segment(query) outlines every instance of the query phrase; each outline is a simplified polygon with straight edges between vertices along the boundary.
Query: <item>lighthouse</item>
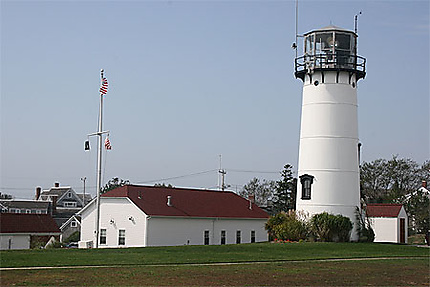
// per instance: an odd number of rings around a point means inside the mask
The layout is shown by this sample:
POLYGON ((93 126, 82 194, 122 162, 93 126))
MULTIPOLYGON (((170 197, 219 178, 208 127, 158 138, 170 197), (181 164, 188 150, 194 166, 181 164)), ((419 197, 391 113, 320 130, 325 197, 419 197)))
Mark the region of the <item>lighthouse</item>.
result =
POLYGON ((311 31, 303 35, 304 54, 295 59, 295 76, 303 81, 303 86, 300 135, 298 169, 297 210, 302 210, 311 215, 324 212, 348 216, 355 225, 350 239, 355 240, 359 237, 356 233, 356 207, 360 207, 359 168, 359 145, 357 112, 358 108, 357 99, 357 82, 365 77, 366 59, 357 55, 357 33, 331 25, 327 27, 311 31))

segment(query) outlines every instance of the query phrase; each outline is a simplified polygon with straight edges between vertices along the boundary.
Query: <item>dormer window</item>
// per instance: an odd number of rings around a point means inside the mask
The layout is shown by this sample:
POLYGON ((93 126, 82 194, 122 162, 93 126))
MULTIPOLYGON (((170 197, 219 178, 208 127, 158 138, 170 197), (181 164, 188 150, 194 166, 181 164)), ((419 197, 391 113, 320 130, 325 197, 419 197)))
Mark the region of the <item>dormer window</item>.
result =
POLYGON ((75 202, 65 202, 63 203, 64 207, 77 207, 77 203, 75 202))
POLYGON ((308 174, 303 174, 305 175, 300 176, 300 180, 302 187, 302 194, 301 199, 304 200, 310 200, 311 198, 311 189, 313 182, 314 177, 308 174))

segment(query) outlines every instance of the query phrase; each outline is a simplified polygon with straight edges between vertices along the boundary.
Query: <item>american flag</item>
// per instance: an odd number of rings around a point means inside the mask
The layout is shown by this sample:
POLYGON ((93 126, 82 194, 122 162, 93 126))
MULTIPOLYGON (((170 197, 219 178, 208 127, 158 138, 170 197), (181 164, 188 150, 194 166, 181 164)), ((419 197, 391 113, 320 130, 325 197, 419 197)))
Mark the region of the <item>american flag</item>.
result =
POLYGON ((100 93, 104 95, 107 94, 108 86, 108 82, 106 78, 103 78, 102 80, 102 84, 100 88, 100 93))
POLYGON ((106 137, 105 142, 105 149, 107 150, 111 150, 112 148, 108 137, 106 137))

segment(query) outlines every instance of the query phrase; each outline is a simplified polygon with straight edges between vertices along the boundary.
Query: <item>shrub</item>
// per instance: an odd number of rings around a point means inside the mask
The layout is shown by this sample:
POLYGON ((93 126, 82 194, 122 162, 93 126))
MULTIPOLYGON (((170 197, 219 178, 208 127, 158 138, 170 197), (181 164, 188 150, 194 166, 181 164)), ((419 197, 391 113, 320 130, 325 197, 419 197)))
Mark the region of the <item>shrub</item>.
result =
POLYGON ((65 240, 64 239, 64 243, 75 242, 81 241, 80 240, 80 233, 81 232, 77 231, 73 233, 65 240))
POLYGON ((297 241, 307 239, 309 231, 306 221, 302 219, 300 215, 294 211, 290 211, 287 213, 282 212, 274 216, 270 217, 266 225, 266 229, 272 239, 287 241, 297 241))
POLYGON ((375 235, 368 218, 365 214, 362 213, 358 207, 356 207, 356 214, 358 230, 357 230, 359 237, 359 242, 373 242, 375 237, 375 235))
POLYGON ((311 219, 311 228, 315 235, 318 239, 324 242, 348 242, 353 225, 349 218, 341 215, 335 215, 324 212, 319 214, 315 214, 311 219))

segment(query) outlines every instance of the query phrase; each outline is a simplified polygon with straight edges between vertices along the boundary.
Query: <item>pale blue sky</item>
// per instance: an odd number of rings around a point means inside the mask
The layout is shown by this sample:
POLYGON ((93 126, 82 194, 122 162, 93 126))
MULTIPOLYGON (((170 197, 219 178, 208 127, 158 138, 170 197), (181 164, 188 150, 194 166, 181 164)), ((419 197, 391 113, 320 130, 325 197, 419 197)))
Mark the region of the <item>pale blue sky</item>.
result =
MULTIPOLYGON (((222 154, 223 166, 227 172, 226 182, 235 190, 254 177, 277 179, 284 164, 289 163, 297 168, 302 82, 294 78, 294 51, 290 48, 295 38, 295 1, 6 1, 2 0, 1 7, 1 166, 0 191, 21 198, 31 198, 37 185, 47 190, 56 181, 82 192, 81 177, 86 176, 90 192, 95 195, 96 141, 92 138, 90 153, 83 150, 86 135, 96 131, 99 99, 100 69, 104 67, 110 86, 105 101, 104 128, 111 131, 110 139, 113 149, 107 153, 103 183, 116 176, 138 183, 166 182, 178 186, 211 188, 217 185, 218 154, 222 154), (213 172, 168 180, 163 179, 209 170, 213 172), (242 171, 265 171, 269 173, 246 172, 242 171)), ((358 27, 358 53, 367 58, 367 77, 359 82, 359 131, 363 149, 362 158, 366 161, 398 155, 423 163, 429 155, 429 1, 300 1, 299 34, 331 24, 353 30, 354 15, 361 11, 358 27)))

